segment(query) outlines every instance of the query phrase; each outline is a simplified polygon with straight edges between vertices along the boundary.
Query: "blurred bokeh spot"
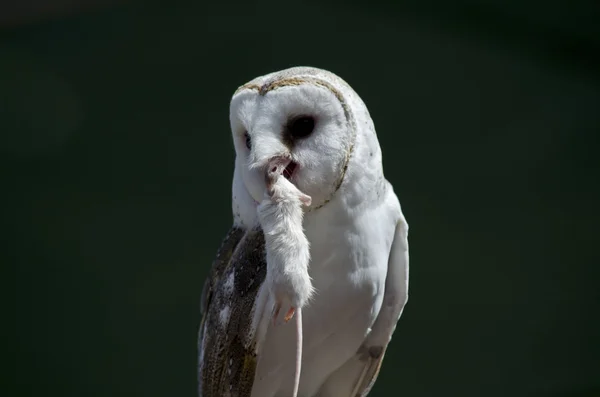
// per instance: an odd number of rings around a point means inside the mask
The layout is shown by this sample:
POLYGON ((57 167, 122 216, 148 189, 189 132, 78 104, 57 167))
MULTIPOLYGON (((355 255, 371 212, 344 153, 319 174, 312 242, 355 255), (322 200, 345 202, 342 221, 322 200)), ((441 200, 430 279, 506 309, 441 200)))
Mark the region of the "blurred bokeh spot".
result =
POLYGON ((43 60, 29 54, 6 50, 0 52, 0 87, 0 130, 0 149, 14 154, 23 156, 55 153, 60 150, 77 131, 83 119, 83 104, 69 83, 68 79, 64 78, 49 65, 45 65, 43 60))

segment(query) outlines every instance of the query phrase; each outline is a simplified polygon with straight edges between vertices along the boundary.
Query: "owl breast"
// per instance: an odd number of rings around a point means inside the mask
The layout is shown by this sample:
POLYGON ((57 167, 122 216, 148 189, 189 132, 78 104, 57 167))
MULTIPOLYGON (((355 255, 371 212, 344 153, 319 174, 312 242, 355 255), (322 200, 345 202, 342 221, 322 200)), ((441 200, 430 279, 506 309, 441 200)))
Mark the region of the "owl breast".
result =
MULTIPOLYGON (((382 303, 390 249, 394 232, 394 223, 389 221, 393 216, 385 210, 385 202, 381 206, 344 219, 337 210, 333 221, 333 208, 324 207, 320 213, 307 214, 304 224, 307 236, 311 244, 311 260, 309 270, 316 292, 314 299, 303 309, 304 329, 303 360, 299 394, 303 396, 314 396, 330 375, 358 351, 374 323, 382 303)), ((291 396, 294 369, 295 334, 292 324, 283 324, 276 327, 269 327, 258 367, 252 396, 278 397, 291 396)))

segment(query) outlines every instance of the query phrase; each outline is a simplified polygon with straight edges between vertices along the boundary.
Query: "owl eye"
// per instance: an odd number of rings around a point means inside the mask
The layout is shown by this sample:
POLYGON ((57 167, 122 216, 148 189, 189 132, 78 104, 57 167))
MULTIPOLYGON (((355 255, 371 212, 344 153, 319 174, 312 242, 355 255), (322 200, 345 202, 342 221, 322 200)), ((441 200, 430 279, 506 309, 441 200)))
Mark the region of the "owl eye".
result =
POLYGON ((245 144, 248 150, 250 150, 252 145, 251 142, 251 137, 249 135, 247 131, 244 133, 245 143, 245 144))
POLYGON ((287 126, 287 131, 292 138, 304 138, 308 136, 313 132, 315 124, 314 118, 310 116, 301 116, 290 120, 287 126))

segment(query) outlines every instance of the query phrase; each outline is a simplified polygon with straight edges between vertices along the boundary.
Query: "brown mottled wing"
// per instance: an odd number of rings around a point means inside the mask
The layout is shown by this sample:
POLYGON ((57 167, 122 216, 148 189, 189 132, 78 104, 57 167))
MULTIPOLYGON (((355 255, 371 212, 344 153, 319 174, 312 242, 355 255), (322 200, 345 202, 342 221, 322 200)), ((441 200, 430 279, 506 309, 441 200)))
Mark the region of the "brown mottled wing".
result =
POLYGON ((257 294, 266 274, 266 259, 263 232, 259 229, 244 230, 234 227, 228 234, 219 250, 202 294, 201 305, 203 315, 200 327, 198 344, 199 356, 198 376, 199 384, 199 396, 204 397, 249 397, 253 386, 257 360, 256 343, 252 326, 253 312, 257 294))

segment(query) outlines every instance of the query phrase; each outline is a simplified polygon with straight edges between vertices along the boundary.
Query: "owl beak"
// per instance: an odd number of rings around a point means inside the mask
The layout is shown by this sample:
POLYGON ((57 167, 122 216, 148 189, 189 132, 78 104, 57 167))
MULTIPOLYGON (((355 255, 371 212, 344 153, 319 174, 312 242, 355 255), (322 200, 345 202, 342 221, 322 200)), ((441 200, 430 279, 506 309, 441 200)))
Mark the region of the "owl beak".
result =
POLYGON ((297 163, 293 161, 289 155, 279 156, 270 159, 268 163, 267 174, 272 175, 283 175, 286 179, 290 180, 294 172, 297 167, 297 163))
POLYGON ((290 161, 288 165, 286 167, 283 172, 283 176, 290 181, 297 167, 297 163, 293 162, 295 161, 290 161))
POLYGON ((266 165, 265 171, 268 176, 275 177, 281 175, 291 162, 290 156, 277 156, 269 159, 266 165))

